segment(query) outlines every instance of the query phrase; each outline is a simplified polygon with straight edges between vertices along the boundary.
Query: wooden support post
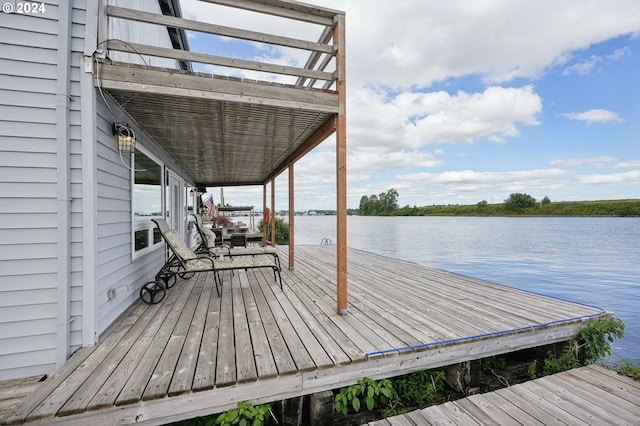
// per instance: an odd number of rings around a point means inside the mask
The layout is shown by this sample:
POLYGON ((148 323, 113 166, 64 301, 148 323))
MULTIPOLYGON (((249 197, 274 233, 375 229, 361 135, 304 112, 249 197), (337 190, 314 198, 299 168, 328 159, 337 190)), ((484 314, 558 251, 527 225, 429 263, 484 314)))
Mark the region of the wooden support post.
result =
POLYGON ((288 173, 289 181, 288 189, 289 193, 289 259, 289 269, 292 270, 294 269, 294 257, 295 247, 294 234, 295 228, 294 223, 295 219, 294 196, 294 163, 290 163, 288 173))
POLYGON ((266 219, 267 199, 267 183, 263 184, 263 228, 262 233, 263 231, 262 245, 263 247, 267 245, 267 226, 268 226, 265 220, 266 219))
POLYGON ((271 181, 271 246, 275 248, 276 242, 276 221, 275 198, 275 177, 271 181))
POLYGON ((337 15, 334 30, 333 39, 338 48, 336 55, 336 68, 338 75, 336 87, 338 93, 339 109, 336 128, 336 190, 337 230, 337 314, 347 314, 348 304, 347 275, 347 213, 346 208, 347 192, 346 155, 346 68, 345 43, 345 15, 337 15))

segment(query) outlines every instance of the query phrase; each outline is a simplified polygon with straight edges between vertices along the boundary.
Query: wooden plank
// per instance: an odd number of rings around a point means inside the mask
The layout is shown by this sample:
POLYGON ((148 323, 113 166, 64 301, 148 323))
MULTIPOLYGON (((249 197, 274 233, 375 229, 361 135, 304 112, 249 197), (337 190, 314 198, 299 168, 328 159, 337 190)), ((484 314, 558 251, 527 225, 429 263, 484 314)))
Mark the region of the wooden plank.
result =
POLYGON ((250 0, 203 0, 207 2, 218 4, 272 15, 307 22, 323 25, 333 25, 333 20, 332 15, 339 12, 312 5, 297 2, 263 1, 258 2, 250 0))
POLYGON ((287 314, 276 298, 268 281, 258 275, 256 275, 266 301, 272 312, 276 322, 282 334, 284 340, 294 361, 298 371, 311 371, 316 369, 316 366, 308 352, 304 344, 296 332, 287 314))
POLYGON ((251 285, 256 307, 271 349, 275 364, 279 375, 288 375, 297 372, 296 365, 287 345, 281 330, 263 293, 269 291, 269 287, 262 288, 255 275, 250 275, 249 280, 251 285))
POLYGON ((138 10, 124 8, 111 5, 107 7, 107 13, 110 17, 119 18, 169 27, 195 31, 205 33, 258 42, 306 50, 332 54, 334 49, 333 46, 286 37, 218 25, 164 15, 145 12, 138 10))
POLYGON ((187 299, 169 339, 143 393, 142 398, 143 401, 153 399, 166 397, 173 376, 194 314, 203 286, 203 281, 199 279, 195 281, 194 289, 189 292, 187 299))
POLYGON ((108 355, 95 368, 91 375, 91 380, 87 380, 78 387, 58 412, 58 416, 67 416, 85 411, 90 402, 117 369, 131 348, 139 339, 152 320, 159 309, 159 305, 151 305, 113 348, 108 355))
MULTIPOLYGON (((540 407, 518 393, 513 391, 514 386, 497 390, 492 393, 503 399, 507 403, 519 408, 527 414, 527 419, 531 418, 535 419, 536 424, 542 423, 543 425, 558 424, 562 424, 562 422, 555 416, 550 413, 542 407, 540 407)), ((519 421, 524 417, 518 416, 519 421)))
POLYGON ((517 422, 525 426, 544 426, 544 423, 543 423, 521 408, 521 404, 522 406, 526 405, 521 401, 508 400, 499 395, 495 392, 489 392, 482 395, 490 403, 495 405, 517 422))
POLYGON ((549 376, 540 381, 539 385, 548 388, 553 385, 568 387, 567 391, 563 394, 565 398, 569 400, 579 407, 584 407, 585 411, 592 413, 608 422, 614 421, 618 423, 635 422, 640 418, 640 409, 638 405, 617 396, 609 394, 596 386, 584 381, 571 379, 569 375, 560 375, 549 376))
POLYGON ((563 382, 555 383, 548 378, 518 385, 530 391, 538 398, 547 401, 575 418, 574 422, 578 422, 582 424, 598 425, 603 423, 612 424, 612 419, 605 410, 596 407, 592 407, 588 401, 584 401, 578 398, 573 398, 567 394, 575 391, 567 382, 563 382))
POLYGON ((34 394, 27 398, 11 415, 7 420, 11 424, 19 419, 23 421, 31 421, 50 418, 54 417, 59 408, 68 400, 73 393, 91 374, 95 365, 99 365, 108 355, 112 349, 146 311, 147 307, 138 303, 124 320, 111 329, 108 335, 102 343, 93 347, 83 349, 77 352, 78 357, 72 356, 69 361, 38 389, 34 394))
POLYGON ((482 424, 469 415, 466 410, 465 410, 457 404, 457 400, 453 402, 448 402, 444 404, 437 406, 429 407, 426 411, 428 414, 431 409, 436 410, 441 410, 444 415, 448 418, 452 420, 456 425, 469 425, 482 424))
POLYGON ((525 386, 513 386, 507 389, 518 395, 527 402, 522 408, 529 412, 531 405, 540 409, 549 415, 553 418, 553 423, 562 423, 570 425, 575 424, 579 421, 577 418, 563 409, 546 399, 541 397, 537 394, 525 386))
POLYGON ((241 69, 257 71, 267 73, 310 78, 329 81, 333 81, 334 77, 333 73, 280 65, 263 62, 233 58, 168 48, 158 47, 129 42, 123 42, 119 40, 109 40, 107 44, 108 49, 122 52, 174 59, 241 69))
POLYGON ((337 97, 332 93, 244 82, 206 77, 185 73, 180 71, 148 69, 120 64, 101 64, 99 77, 94 84, 105 90, 114 89, 118 90, 135 91, 180 97, 225 101, 302 110, 330 113, 334 113, 338 111, 337 97))
POLYGON ((466 399, 474 405, 484 413, 490 418, 497 423, 501 425, 511 424, 515 421, 509 414, 502 410, 502 407, 494 405, 489 399, 486 399, 484 395, 480 394, 470 396, 466 399))
POLYGON ((235 360, 237 379, 238 383, 257 380, 257 375, 253 345, 251 340, 246 310, 243 297, 243 292, 238 278, 243 275, 247 276, 241 271, 234 273, 230 286, 232 293, 233 319, 234 336, 236 361, 235 360))
MULTIPOLYGON (((198 279, 198 285, 202 287, 202 292, 198 300, 194 315, 188 330, 185 343, 184 344, 168 389, 168 395, 172 396, 191 391, 192 389, 199 352, 202 343, 207 314, 212 293, 216 292, 212 273, 202 273, 197 275, 198 279)), ((198 286, 194 289, 197 293, 198 286)))
MULTIPOLYGON (((602 391, 606 394, 614 395, 640 408, 640 389, 639 387, 629 386, 628 382, 636 383, 631 379, 627 381, 619 380, 617 378, 603 374, 599 371, 607 369, 603 367, 593 368, 588 367, 576 369, 566 372, 566 375, 579 382, 584 381, 598 387, 602 391)), ((640 386, 640 382, 636 384, 640 386)), ((638 411, 640 416, 640 409, 638 411)))
MULTIPOLYGON (((218 337, 218 352, 216 362, 216 373, 215 386, 225 387, 236 383, 236 361, 233 322, 233 313, 232 294, 230 280, 224 279, 221 294, 220 327, 218 337)), ((221 277, 230 276, 230 270, 228 274, 222 272, 221 277)))
MULTIPOLYGON (((262 380, 278 376, 278 371, 267 335, 264 324, 260 316, 255 298, 245 273, 240 276, 247 279, 247 285, 242 285, 242 292, 253 350, 253 354, 255 359, 255 365, 258 378, 262 380)), ((254 273, 254 270, 249 273, 254 273)))
POLYGON ((168 312, 180 293, 179 291, 171 291, 166 297, 162 304, 159 304, 154 317, 149 323, 142 334, 135 342, 120 363, 114 372, 95 395, 88 405, 86 410, 96 410, 113 406, 118 396, 121 392, 127 382, 135 372, 137 367, 148 355, 150 347, 168 312))
POLYGON ((187 302, 190 292, 195 284, 194 280, 178 283, 169 291, 166 299, 162 303, 163 307, 169 308, 166 315, 162 320, 162 324, 153 339, 141 362, 137 365, 114 402, 116 406, 134 403, 140 401, 147 385, 158 363, 171 336, 182 310, 187 302))
MULTIPOLYGON (((193 388, 194 391, 201 391, 213 388, 215 381, 218 340, 220 321, 221 299, 213 289, 210 294, 209 306, 206 317, 204 332, 199 352, 196 370, 194 375, 193 388)), ((214 281, 213 272, 209 272, 207 279, 210 282, 214 281)))
POLYGON ((308 325, 303 319, 298 310, 292 304, 289 297, 282 292, 275 290, 274 295, 287 314, 291 323, 312 359, 316 368, 326 368, 334 366, 334 362, 318 339, 314 332, 310 329, 308 325))

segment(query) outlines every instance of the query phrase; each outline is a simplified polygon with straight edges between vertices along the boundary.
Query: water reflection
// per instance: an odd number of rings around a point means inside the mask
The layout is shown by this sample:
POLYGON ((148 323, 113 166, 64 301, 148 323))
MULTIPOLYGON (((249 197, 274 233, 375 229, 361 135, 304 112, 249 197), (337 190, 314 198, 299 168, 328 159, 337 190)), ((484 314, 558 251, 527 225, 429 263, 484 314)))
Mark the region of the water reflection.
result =
MULTIPOLYGON (((615 343, 614 356, 636 359, 640 356, 640 218, 487 218, 447 217, 364 217, 350 216, 348 222, 348 241, 349 246, 522 289, 613 311, 625 324, 625 337, 615 343)), ((335 216, 296 217, 296 244, 319 244, 324 236, 335 241, 335 216)))

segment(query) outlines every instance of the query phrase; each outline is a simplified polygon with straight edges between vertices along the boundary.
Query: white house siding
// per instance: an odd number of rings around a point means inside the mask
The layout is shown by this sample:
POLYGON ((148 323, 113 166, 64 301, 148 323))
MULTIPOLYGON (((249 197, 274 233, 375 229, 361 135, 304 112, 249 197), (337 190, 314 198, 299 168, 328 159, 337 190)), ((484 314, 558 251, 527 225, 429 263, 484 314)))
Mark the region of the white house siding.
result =
MULTIPOLYGON (((131 195, 130 172, 121 162, 111 131, 112 115, 98 91, 86 83, 91 76, 81 64, 92 37, 85 38, 86 0, 73 0, 69 81, 69 202, 69 312, 70 334, 67 348, 59 348, 59 289, 59 254, 68 250, 59 243, 58 158, 57 126, 58 84, 59 9, 57 0, 47 0, 44 14, 24 15, 0 13, 0 380, 52 372, 60 362, 60 354, 71 353, 80 346, 89 344, 137 299, 139 288, 152 277, 164 261, 164 251, 157 250, 135 261, 131 261, 131 195), (106 296, 109 288, 128 287, 128 294, 111 300, 106 296), (96 98, 96 110, 87 114, 88 98, 96 98), (96 225, 83 228, 84 223, 96 225)), ((188 180, 169 158, 148 139, 140 129, 134 128, 142 143, 170 168, 188 180)), ((118 119, 133 124, 115 105, 110 104, 118 119)), ((145 0, 146 4, 157 4, 156 0, 145 0)))
MULTIPOLYGON (((46 1, 44 13, 25 15, 0 13, 0 380, 34 374, 49 373, 55 368, 57 356, 57 325, 58 245, 57 233, 58 219, 57 138, 56 122, 58 59, 58 7, 56 1, 46 1)), ((70 101, 70 161, 73 168, 79 154, 79 107, 70 101)), ((77 294, 71 308, 72 345, 80 346, 76 313, 81 312, 77 304, 82 302, 77 294)), ((77 67, 79 63, 78 55, 72 56, 70 95, 79 96, 77 67)), ((70 204, 72 224, 82 224, 75 198, 70 204)), ((72 228, 71 253, 79 253, 81 242, 72 228)), ((71 195, 78 194, 78 173, 71 171, 71 195)), ((72 49, 82 51, 82 41, 73 40, 72 49)), ((72 258, 72 282, 79 263, 72 258)), ((84 13, 80 10, 73 14, 80 24, 84 13)))

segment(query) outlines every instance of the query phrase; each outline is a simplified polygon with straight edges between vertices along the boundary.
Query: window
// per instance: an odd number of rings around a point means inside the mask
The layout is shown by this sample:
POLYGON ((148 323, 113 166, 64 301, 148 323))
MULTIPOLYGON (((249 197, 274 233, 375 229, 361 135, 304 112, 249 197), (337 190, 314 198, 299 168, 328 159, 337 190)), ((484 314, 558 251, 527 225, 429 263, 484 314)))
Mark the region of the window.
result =
POLYGON ((137 148, 134 154, 134 163, 132 197, 133 225, 133 260, 161 246, 162 240, 160 234, 151 218, 163 218, 163 167, 161 163, 141 148, 137 148))

